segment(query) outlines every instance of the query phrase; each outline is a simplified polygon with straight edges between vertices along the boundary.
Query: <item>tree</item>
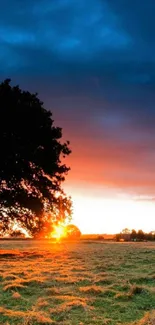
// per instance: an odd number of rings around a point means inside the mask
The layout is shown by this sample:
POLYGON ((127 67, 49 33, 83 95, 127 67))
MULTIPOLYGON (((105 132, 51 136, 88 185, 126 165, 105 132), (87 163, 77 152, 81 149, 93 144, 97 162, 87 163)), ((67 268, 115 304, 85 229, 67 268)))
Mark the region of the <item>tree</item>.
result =
POLYGON ((77 226, 70 224, 71 225, 67 225, 65 229, 66 235, 67 238, 72 239, 76 239, 80 238, 81 234, 81 232, 77 226))
POLYGON ((136 230, 132 229, 131 234, 131 240, 136 240, 137 238, 137 234, 136 230))
POLYGON ((22 91, 18 86, 12 87, 9 79, 0 84, 0 148, 1 152, 0 163, 0 223, 2 226, 3 233, 10 232, 14 224, 21 228, 25 228, 31 236, 36 236, 41 233, 44 234, 52 230, 53 224, 57 222, 71 217, 72 207, 71 199, 66 196, 61 186, 70 168, 62 163, 62 159, 71 153, 69 146, 69 142, 61 143, 62 133, 62 129, 53 125, 52 113, 44 108, 43 103, 38 99, 37 94, 32 94, 27 91, 22 91))
POLYGON ((10 237, 17 238, 25 238, 25 234, 20 230, 14 230, 10 233, 10 237))
POLYGON ((120 232, 123 234, 131 234, 131 230, 127 228, 125 228, 120 232))
POLYGON ((137 234, 137 238, 140 242, 141 241, 145 239, 145 235, 143 231, 142 230, 138 230, 137 234))
POLYGON ((152 239, 153 240, 155 240, 155 231, 151 231, 152 239))
POLYGON ((153 239, 153 236, 152 232, 148 232, 150 233, 145 233, 145 240, 150 241, 154 240, 153 239))
POLYGON ((121 238, 121 234, 119 233, 117 233, 116 236, 116 241, 119 242, 121 238))
POLYGON ((122 239, 126 241, 130 241, 131 239, 131 230, 127 228, 125 228, 121 231, 121 235, 120 239, 122 239))

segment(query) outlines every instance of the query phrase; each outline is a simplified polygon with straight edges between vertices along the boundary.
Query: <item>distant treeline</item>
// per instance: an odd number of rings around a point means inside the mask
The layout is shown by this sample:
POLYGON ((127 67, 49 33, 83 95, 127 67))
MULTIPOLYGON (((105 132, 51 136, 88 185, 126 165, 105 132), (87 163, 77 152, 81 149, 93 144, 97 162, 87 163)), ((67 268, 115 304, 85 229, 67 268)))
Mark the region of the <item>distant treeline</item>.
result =
POLYGON ((139 230, 137 231, 133 229, 134 230, 129 230, 128 228, 124 228, 119 234, 116 234, 116 241, 155 241, 155 231, 152 231, 148 233, 144 232, 142 231, 144 230, 139 230))

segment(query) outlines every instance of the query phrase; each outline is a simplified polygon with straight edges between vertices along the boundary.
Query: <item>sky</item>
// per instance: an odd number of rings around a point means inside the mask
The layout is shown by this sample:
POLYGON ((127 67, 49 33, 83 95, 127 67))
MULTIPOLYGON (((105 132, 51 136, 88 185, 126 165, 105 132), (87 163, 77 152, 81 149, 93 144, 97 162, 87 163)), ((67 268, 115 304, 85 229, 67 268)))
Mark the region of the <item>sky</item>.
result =
POLYGON ((0 79, 11 78, 13 83, 18 84, 24 89, 38 93, 46 108, 52 110, 56 126, 62 126, 64 139, 70 140, 72 152, 67 161, 71 168, 64 185, 66 192, 72 196, 74 209, 73 222, 80 228, 83 233, 115 233, 126 227, 140 229, 147 231, 155 230, 155 80, 155 0, 29 0, 25 1, 15 0, 6 0, 1 4, 0 17, 0 79))

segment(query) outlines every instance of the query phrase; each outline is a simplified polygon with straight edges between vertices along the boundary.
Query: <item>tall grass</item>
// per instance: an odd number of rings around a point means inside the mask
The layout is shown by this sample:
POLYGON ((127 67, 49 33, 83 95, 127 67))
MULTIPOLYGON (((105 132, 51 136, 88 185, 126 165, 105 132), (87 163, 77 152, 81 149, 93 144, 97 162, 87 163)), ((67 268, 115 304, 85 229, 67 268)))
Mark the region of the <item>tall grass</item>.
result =
POLYGON ((92 244, 84 242, 60 244, 56 244, 45 241, 0 241, 0 324, 10 325, 15 324, 22 325, 41 324, 86 325, 106 324, 113 325, 118 324, 155 325, 155 243, 120 243, 92 242, 92 244))

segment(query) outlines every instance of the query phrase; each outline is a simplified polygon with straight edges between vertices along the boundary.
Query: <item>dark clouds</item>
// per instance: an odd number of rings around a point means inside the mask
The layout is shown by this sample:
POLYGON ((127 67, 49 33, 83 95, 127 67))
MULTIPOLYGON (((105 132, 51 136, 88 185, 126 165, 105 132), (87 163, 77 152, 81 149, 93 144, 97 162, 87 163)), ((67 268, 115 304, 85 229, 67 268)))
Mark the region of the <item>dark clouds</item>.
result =
POLYGON ((65 135, 70 137, 73 148, 71 180, 75 181, 77 175, 81 174, 81 180, 89 181, 92 177, 92 168, 97 168, 97 175, 93 177, 93 182, 107 184, 111 184, 125 190, 131 189, 137 193, 140 189, 145 194, 154 191, 155 111, 154 107, 155 101, 155 4, 153 0, 62 0, 29 0, 25 1, 13 0, 6 0, 1 4, 0 17, 0 68, 1 78, 8 77, 29 89, 38 91, 48 107, 52 109, 57 120, 64 127, 65 135), (76 144, 80 143, 80 147, 76 144))

